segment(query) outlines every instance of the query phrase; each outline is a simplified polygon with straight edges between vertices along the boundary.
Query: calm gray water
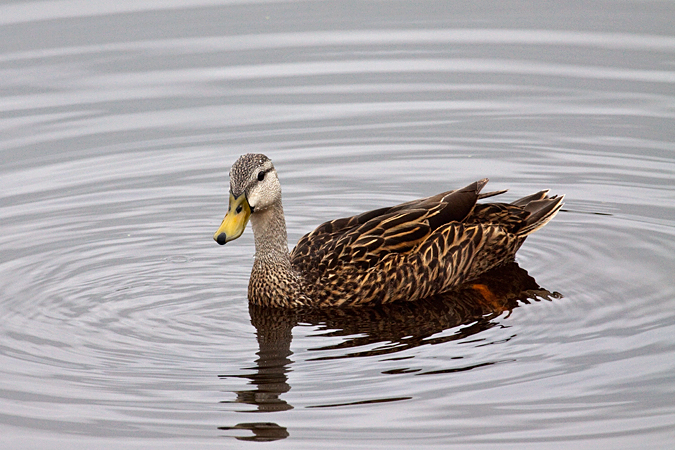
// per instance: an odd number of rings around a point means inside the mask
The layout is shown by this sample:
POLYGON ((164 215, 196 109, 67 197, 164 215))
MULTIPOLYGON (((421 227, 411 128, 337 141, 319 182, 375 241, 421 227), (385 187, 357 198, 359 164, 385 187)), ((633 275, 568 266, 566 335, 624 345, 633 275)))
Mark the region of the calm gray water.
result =
POLYGON ((0 447, 9 449, 70 448, 470 448, 595 449, 670 448, 675 444, 675 23, 674 1, 501 2, 385 2, 103 1, 0 2, 0 447), (290 244, 325 220, 428 195, 489 176, 491 189, 508 189, 506 201, 546 188, 568 195, 563 212, 522 247, 517 262, 541 288, 511 311, 463 321, 435 307, 293 318, 248 309, 246 291, 253 251, 252 232, 222 248, 211 239, 226 210, 229 165, 245 152, 264 152, 274 160, 282 181, 290 244))

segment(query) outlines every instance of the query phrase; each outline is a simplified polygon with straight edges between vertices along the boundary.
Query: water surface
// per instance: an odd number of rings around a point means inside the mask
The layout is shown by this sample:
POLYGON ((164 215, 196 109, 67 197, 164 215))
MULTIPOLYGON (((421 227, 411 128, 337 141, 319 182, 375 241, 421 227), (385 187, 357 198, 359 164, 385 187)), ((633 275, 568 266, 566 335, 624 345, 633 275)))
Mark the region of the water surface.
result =
POLYGON ((245 447, 268 441, 285 448, 570 448, 670 448, 675 440, 675 184, 675 6, 670 2, 592 2, 549 5, 527 2, 457 4, 445 2, 114 2, 11 2, 0 5, 0 334, 0 437, 3 448, 126 448, 245 447), (526 242, 509 277, 519 290, 492 312, 464 310, 451 301, 376 310, 299 315, 275 314, 247 308, 246 289, 254 249, 250 229, 237 241, 220 248, 210 239, 226 210, 229 166, 246 151, 270 155, 280 175, 291 245, 323 221, 459 187, 484 177, 510 201, 544 188, 567 195, 563 212, 526 242))

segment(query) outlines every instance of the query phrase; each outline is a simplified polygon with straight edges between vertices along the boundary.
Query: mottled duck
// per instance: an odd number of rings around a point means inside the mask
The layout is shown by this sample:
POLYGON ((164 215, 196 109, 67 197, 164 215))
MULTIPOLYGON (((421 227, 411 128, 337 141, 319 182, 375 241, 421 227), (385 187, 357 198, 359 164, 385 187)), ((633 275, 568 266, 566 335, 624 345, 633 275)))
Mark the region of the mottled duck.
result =
POLYGON ((255 242, 255 258, 248 288, 248 297, 251 304, 275 307, 332 307, 383 304, 398 301, 413 301, 449 291, 500 265, 514 260, 516 253, 528 235, 542 227, 552 219, 562 206, 563 196, 548 197, 547 189, 509 203, 476 203, 480 200, 506 192, 479 193, 489 180, 479 180, 463 188, 345 218, 328 221, 300 239, 294 250, 289 253, 279 178, 271 160, 263 154, 245 154, 236 161, 230 170, 230 190, 228 211, 213 239, 222 245, 241 236, 250 218, 255 242))

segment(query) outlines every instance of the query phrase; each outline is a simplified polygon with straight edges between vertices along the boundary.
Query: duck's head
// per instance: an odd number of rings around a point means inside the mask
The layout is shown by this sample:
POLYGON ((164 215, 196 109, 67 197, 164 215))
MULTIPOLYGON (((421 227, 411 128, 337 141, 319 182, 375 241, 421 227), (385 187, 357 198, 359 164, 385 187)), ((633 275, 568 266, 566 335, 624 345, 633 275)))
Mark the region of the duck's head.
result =
POLYGON ((262 154, 247 154, 240 157, 233 165, 230 171, 230 190, 228 211, 213 238, 218 244, 222 245, 241 236, 252 213, 262 211, 281 200, 281 188, 276 171, 270 159, 262 154))

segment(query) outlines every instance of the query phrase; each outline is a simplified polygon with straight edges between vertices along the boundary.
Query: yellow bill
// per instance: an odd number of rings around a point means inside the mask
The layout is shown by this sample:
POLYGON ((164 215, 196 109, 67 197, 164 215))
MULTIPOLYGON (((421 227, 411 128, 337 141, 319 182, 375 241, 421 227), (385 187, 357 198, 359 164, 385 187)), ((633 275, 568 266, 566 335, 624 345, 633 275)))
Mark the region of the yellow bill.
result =
POLYGON ((251 210, 246 197, 243 193, 235 198, 230 192, 229 205, 228 211, 216 233, 214 235, 214 239, 218 244, 222 245, 241 236, 247 224, 251 214, 251 210))

